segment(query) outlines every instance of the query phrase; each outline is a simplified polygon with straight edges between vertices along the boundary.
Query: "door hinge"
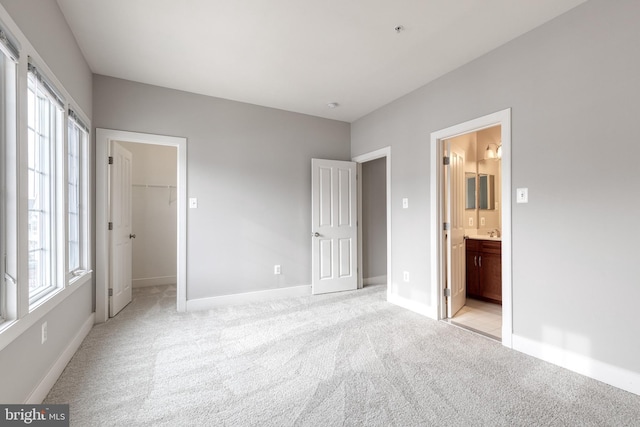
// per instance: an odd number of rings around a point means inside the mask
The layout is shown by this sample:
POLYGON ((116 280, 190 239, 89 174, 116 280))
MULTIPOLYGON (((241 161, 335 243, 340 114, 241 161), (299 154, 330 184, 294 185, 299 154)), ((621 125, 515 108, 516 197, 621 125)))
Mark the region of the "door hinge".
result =
POLYGON ((444 296, 447 297, 451 297, 451 289, 449 288, 445 288, 444 291, 444 296))
POLYGON ((443 231, 448 231, 450 228, 450 224, 448 222, 444 222, 443 225, 443 231))
POLYGON ((112 165, 114 161, 113 156, 109 156, 108 159, 108 164, 111 165, 112 165))
POLYGON ((113 288, 109 288, 108 291, 108 296, 113 296, 113 288))
POLYGON ((445 165, 445 166, 450 164, 450 157, 446 156, 444 157, 443 158, 443 165, 445 165))
POLYGON ((110 222, 108 224, 108 230, 111 230, 109 231, 113 230, 113 224, 114 223, 110 222))

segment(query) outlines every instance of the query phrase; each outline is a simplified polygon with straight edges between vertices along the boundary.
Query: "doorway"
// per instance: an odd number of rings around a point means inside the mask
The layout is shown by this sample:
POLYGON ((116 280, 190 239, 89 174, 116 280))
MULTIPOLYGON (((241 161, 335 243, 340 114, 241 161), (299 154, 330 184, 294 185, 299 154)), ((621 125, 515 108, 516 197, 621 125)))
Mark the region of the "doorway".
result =
POLYGON ((178 311, 185 311, 186 307, 186 199, 187 153, 186 138, 182 138, 97 128, 96 133, 96 263, 96 322, 105 322, 109 316, 109 283, 113 274, 109 256, 109 233, 107 225, 109 223, 110 197, 108 166, 108 159, 113 142, 121 142, 174 147, 177 151, 177 180, 175 192, 175 201, 177 205, 176 224, 177 233, 176 238, 176 283, 177 300, 176 305, 178 311))
POLYGON ((445 290, 449 289, 445 296, 448 322, 500 341, 502 333, 501 250, 501 211, 502 207, 501 188, 502 151, 501 146, 501 126, 497 125, 442 141, 444 154, 450 159, 443 172, 444 194, 443 216, 450 225, 445 232, 445 244, 444 253, 447 272, 445 290))
POLYGON ((354 157, 352 160, 357 163, 358 185, 358 225, 358 251, 359 288, 372 284, 387 284, 387 301, 391 291, 392 274, 391 215, 391 147, 385 147, 380 149, 354 157), (380 236, 380 228, 374 226, 382 220, 384 224, 384 236, 380 236), (384 263, 385 268, 373 268, 369 263, 384 263), (365 191, 370 193, 369 200, 363 203, 363 195, 365 191), (380 180, 384 180, 384 190, 375 187, 380 180), (367 222, 376 229, 366 228, 363 224, 367 222), (363 216, 366 209, 374 209, 366 213, 367 220, 363 216), (384 209, 384 215, 381 215, 380 209, 384 209), (367 267, 365 268, 365 256, 367 260, 367 267), (383 256, 380 251, 386 251, 383 256), (365 255, 364 251, 370 252, 365 255), (363 182, 368 178, 368 182, 363 182))
POLYGON ((362 220, 359 225, 362 230, 362 269, 361 273, 363 287, 377 285, 385 285, 387 281, 387 238, 386 179, 386 158, 380 158, 361 163, 361 216, 362 220))
MULTIPOLYGON (((511 168, 510 160, 511 140, 511 113, 508 109, 431 133, 431 226, 433 238, 431 244, 432 286, 432 298, 437 304, 437 315, 440 320, 450 321, 457 313, 471 311, 478 307, 468 307, 465 311, 468 286, 466 270, 479 267, 481 262, 485 268, 477 274, 487 283, 493 283, 484 276, 499 275, 501 286, 498 296, 492 288, 485 293, 473 288, 469 294, 479 298, 479 305, 501 302, 500 319, 500 339, 504 346, 511 347, 512 337, 511 284, 511 168), (464 135, 466 139, 475 139, 474 149, 467 149, 463 157, 471 159, 485 156, 487 139, 478 144, 477 137, 479 133, 483 139, 489 134, 500 137, 490 148, 494 156, 500 155, 500 177, 493 176, 493 200, 482 199, 482 207, 492 203, 495 207, 495 187, 497 178, 501 201, 499 213, 493 210, 479 208, 479 193, 487 194, 492 181, 488 173, 480 174, 476 165, 475 180, 467 179, 466 165, 456 171, 457 180, 453 176, 447 160, 443 160, 451 151, 451 141, 464 135), (475 228, 474 239, 464 239, 464 250, 453 253, 450 238, 454 237, 451 229, 454 225, 465 230, 463 236, 471 237, 472 226, 468 226, 472 217, 475 228), (466 210, 469 186, 475 189, 476 216, 466 210), (464 286, 462 293, 457 294, 458 301, 462 298, 461 310, 455 310, 452 299, 456 287, 464 286), (499 253, 495 254, 496 236, 500 232, 499 253), (451 193, 451 182, 456 182, 458 192, 451 193), (473 249, 479 251, 467 258, 467 249, 473 249), (452 225, 451 214, 457 215, 458 223, 452 225), (486 246, 477 242, 490 241, 486 246), (482 233, 487 233, 487 240, 482 233), (493 230, 494 237, 489 236, 493 230), (500 266, 496 273, 496 265, 500 266)), ((464 151, 457 148, 456 153, 464 151)))
POLYGON ((133 245, 132 250, 132 289, 163 285, 175 285, 177 280, 177 147, 154 144, 144 144, 128 142, 118 143, 132 154, 131 195, 133 245))

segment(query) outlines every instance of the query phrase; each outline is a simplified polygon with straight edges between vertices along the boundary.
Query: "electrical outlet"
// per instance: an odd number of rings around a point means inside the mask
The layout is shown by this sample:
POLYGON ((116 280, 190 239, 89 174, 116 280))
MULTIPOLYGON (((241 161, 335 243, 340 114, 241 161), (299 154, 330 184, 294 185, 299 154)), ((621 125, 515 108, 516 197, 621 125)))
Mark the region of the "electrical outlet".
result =
POLYGON ((516 202, 519 203, 528 203, 528 188, 518 188, 516 191, 516 202))
POLYGON ((276 275, 280 275, 281 273, 281 266, 279 265, 274 265, 274 274, 276 275))
POLYGON ((481 217, 480 221, 480 225, 483 226, 485 226, 485 218, 483 217, 481 217))
POLYGON ((408 271, 404 271, 403 274, 403 278, 404 282, 409 282, 410 280, 410 275, 408 271))
POLYGON ((41 331, 41 343, 44 344, 47 340, 47 323, 46 321, 42 324, 41 331))
POLYGON ((468 221, 468 224, 469 226, 473 226, 473 217, 470 217, 468 221))

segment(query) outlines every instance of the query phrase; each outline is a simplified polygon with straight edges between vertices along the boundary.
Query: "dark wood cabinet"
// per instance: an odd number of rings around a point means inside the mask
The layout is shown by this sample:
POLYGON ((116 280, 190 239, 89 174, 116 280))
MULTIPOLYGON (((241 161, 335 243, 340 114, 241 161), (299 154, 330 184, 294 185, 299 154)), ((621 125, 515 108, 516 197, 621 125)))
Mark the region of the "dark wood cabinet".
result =
POLYGON ((467 296, 501 304, 502 296, 502 280, 501 275, 502 271, 501 260, 501 241, 486 240, 466 239, 466 290, 467 296))

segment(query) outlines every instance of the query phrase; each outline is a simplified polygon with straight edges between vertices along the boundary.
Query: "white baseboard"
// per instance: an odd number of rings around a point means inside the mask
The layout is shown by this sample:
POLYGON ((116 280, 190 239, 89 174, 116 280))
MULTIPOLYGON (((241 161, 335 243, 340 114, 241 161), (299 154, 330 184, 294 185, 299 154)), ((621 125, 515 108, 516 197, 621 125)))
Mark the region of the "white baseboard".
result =
POLYGON ((391 303, 414 312, 436 320, 438 319, 437 312, 437 308, 431 307, 431 306, 413 301, 388 292, 387 295, 387 301, 391 303))
POLYGON ((92 328, 95 322, 95 313, 92 313, 83 324, 79 331, 53 365, 49 371, 31 393, 24 403, 27 404, 41 404, 44 399, 60 376, 67 365, 80 346, 83 341, 92 328))
POLYGON ((186 311, 192 311, 205 310, 222 306, 235 305, 250 303, 282 298, 305 296, 311 295, 311 285, 302 285, 300 286, 288 287, 269 290, 251 292, 228 295, 188 300, 186 303, 186 311))
POLYGON ((513 349, 559 366, 635 394, 640 395, 640 373, 631 371, 593 359, 587 356, 569 351, 565 349, 561 348, 513 334, 513 349))
POLYGON ((366 278, 363 279, 363 283, 365 286, 370 285, 376 285, 387 284, 387 275, 380 275, 382 276, 378 276, 366 278))
POLYGON ((132 287, 137 288, 162 285, 169 285, 177 283, 177 276, 161 276, 159 277, 141 278, 132 280, 132 287))

